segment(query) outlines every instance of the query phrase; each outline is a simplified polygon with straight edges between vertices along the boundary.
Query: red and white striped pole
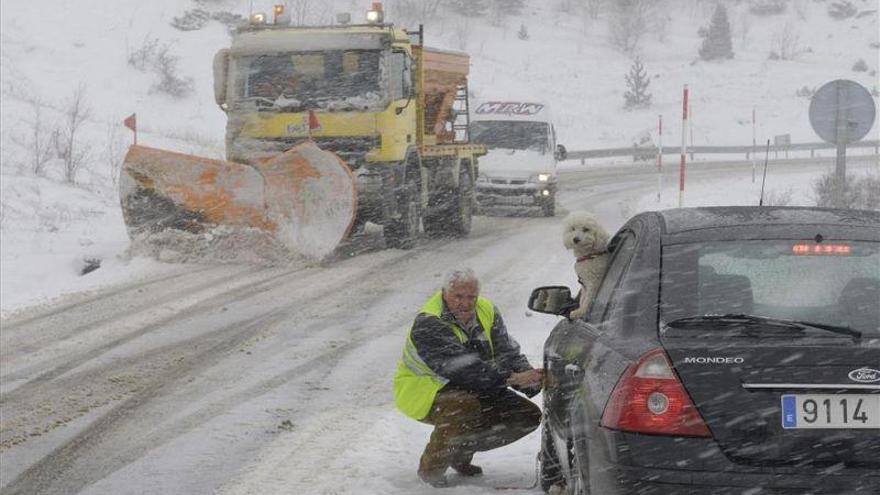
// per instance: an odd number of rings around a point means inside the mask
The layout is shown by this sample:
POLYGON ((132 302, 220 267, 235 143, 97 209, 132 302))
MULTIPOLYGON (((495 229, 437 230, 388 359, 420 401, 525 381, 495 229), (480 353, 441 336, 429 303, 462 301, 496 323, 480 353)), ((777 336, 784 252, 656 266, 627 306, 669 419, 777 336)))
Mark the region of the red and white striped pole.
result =
POLYGON ((663 124, 662 115, 658 115, 658 150, 657 163, 658 181, 657 200, 658 204, 661 200, 662 190, 662 173, 663 151, 663 142, 662 138, 663 134, 663 124))
POLYGON ((685 170, 687 147, 688 112, 688 86, 684 84, 683 95, 682 130, 682 140, 680 162, 679 200, 678 205, 681 208, 683 204, 683 197, 685 185, 685 170))

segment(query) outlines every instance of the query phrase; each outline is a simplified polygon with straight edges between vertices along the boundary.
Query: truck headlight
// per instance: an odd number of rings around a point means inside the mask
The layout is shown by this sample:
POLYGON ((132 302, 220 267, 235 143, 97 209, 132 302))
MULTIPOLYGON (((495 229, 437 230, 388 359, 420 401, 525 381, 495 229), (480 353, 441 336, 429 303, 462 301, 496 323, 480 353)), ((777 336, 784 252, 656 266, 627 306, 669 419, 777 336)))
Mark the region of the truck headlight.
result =
POLYGON ((550 174, 538 174, 537 177, 538 181, 541 182, 548 182, 550 179, 550 174))

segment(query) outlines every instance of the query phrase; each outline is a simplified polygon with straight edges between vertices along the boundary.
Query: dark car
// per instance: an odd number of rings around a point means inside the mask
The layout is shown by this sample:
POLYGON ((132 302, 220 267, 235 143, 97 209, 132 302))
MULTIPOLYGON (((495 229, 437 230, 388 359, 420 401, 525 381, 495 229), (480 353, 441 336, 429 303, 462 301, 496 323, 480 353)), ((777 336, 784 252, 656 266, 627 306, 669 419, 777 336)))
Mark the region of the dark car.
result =
MULTIPOLYGON (((880 212, 780 207, 719 207, 640 213, 625 224, 610 241, 611 262, 589 312, 583 321, 561 320, 548 337, 544 352, 545 380, 541 483, 545 491, 556 485, 577 494, 796 494, 849 493, 880 494, 880 212)), ((542 287, 532 292, 530 309, 566 316, 574 303, 568 287, 542 287)))

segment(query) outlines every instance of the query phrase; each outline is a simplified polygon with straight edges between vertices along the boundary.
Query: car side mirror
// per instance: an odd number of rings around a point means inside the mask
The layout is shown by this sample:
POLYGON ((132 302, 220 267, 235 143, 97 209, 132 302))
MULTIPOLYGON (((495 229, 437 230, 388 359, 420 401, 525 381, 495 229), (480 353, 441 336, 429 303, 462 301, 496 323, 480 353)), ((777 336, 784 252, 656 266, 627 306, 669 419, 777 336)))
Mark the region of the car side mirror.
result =
POLYGON ((528 308, 538 312, 562 316, 566 316, 573 310, 577 308, 578 302, 572 299, 571 292, 569 288, 565 286, 547 286, 537 288, 533 290, 528 302, 528 308))
POLYGON ((567 151, 566 149, 563 145, 559 144, 556 146, 555 157, 557 161, 563 161, 567 159, 567 151))

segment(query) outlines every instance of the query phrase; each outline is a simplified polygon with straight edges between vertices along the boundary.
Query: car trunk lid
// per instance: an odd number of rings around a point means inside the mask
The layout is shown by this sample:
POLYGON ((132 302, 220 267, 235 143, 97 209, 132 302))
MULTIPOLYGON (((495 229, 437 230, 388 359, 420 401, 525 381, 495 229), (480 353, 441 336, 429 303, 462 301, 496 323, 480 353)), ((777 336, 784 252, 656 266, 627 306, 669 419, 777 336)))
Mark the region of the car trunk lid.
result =
POLYGON ((861 340, 835 334, 819 337, 800 335, 753 336, 726 332, 684 330, 669 328, 662 334, 661 340, 680 379, 725 454, 735 462, 758 465, 789 465, 807 468, 836 465, 880 468, 880 343, 877 339, 861 340))

